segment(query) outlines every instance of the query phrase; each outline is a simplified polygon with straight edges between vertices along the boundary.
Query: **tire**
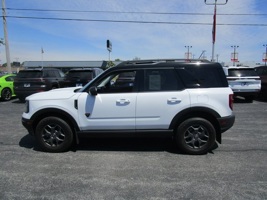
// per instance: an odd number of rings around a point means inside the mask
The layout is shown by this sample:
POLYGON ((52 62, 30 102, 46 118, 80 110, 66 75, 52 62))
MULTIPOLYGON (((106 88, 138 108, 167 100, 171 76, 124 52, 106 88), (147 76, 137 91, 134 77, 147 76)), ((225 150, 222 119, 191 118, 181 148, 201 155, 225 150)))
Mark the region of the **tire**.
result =
POLYGON ((216 132, 214 127, 208 120, 201 118, 189 118, 183 122, 178 126, 177 131, 175 135, 175 139, 179 149, 184 153, 194 155, 199 155, 208 153, 213 147, 215 144, 216 136, 216 132))
POLYGON ((4 88, 1 93, 1 98, 3 101, 7 101, 11 100, 12 96, 12 91, 8 88, 4 88))
POLYGON ((67 122, 60 118, 56 117, 46 117, 39 122, 36 128, 36 136, 38 143, 40 146, 44 151, 57 153, 58 152, 63 152, 69 150, 73 143, 73 134, 72 130, 68 124, 67 122))

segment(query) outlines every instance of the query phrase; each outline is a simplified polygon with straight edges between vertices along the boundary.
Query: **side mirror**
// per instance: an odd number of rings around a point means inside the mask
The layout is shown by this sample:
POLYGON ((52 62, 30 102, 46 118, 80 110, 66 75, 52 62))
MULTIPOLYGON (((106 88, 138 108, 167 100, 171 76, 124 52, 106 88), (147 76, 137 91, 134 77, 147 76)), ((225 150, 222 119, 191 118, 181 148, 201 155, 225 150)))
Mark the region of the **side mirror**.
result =
POLYGON ((95 87, 91 87, 90 89, 89 87, 89 92, 92 96, 96 96, 97 94, 97 88, 95 87))

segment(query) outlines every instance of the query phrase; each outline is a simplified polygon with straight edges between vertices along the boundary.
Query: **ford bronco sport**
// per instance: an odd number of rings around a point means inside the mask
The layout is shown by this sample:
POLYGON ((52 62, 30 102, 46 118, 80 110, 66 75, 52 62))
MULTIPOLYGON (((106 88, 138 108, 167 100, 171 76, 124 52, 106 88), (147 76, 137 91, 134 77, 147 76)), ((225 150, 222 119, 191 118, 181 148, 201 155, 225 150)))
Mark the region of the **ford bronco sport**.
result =
POLYGON ((84 134, 91 136, 109 136, 118 135, 137 136, 148 134, 152 137, 160 135, 172 137, 181 151, 188 154, 205 154, 213 148, 216 142, 221 143, 221 134, 233 126, 235 117, 233 113, 233 92, 229 87, 221 64, 200 60, 189 60, 170 59, 168 60, 149 60, 127 61, 108 69, 83 87, 63 88, 31 95, 26 98, 26 110, 22 115, 22 123, 29 133, 35 136, 39 145, 44 151, 53 152, 60 152, 69 150, 73 143, 79 143, 79 135, 84 134))

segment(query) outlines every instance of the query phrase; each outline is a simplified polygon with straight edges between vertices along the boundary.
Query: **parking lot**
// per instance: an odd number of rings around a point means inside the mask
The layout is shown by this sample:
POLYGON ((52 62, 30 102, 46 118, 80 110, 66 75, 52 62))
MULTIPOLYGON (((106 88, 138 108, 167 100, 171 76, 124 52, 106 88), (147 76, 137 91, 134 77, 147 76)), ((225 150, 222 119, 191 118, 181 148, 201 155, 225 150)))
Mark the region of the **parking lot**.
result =
POLYGON ((236 118, 235 126, 223 134, 221 145, 206 155, 198 156, 183 155, 177 151, 171 140, 150 138, 144 139, 118 139, 114 138, 94 139, 83 138, 80 145, 65 153, 46 153, 39 151, 35 144, 34 138, 28 135, 21 123, 21 115, 24 110, 24 104, 20 103, 16 98, 8 102, 0 102, 0 121, 1 125, 0 138, 0 199, 121 199, 224 199, 267 199, 267 102, 258 100, 251 103, 244 102, 242 99, 235 102, 234 107, 236 118))

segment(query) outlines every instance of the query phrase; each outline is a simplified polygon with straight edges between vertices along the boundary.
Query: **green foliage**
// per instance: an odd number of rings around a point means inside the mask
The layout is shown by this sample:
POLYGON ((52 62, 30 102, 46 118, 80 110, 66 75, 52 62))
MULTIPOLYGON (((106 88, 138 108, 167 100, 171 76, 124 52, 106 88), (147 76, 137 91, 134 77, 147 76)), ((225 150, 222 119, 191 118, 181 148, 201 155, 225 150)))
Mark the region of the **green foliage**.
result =
POLYGON ((109 68, 115 66, 115 65, 112 61, 108 61, 107 64, 107 68, 109 68))

